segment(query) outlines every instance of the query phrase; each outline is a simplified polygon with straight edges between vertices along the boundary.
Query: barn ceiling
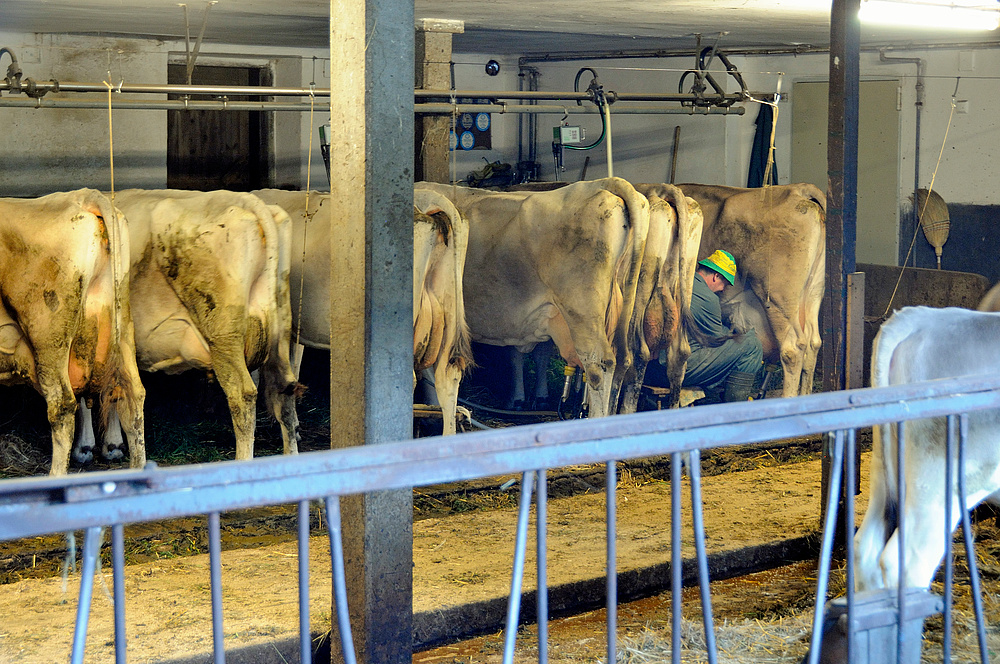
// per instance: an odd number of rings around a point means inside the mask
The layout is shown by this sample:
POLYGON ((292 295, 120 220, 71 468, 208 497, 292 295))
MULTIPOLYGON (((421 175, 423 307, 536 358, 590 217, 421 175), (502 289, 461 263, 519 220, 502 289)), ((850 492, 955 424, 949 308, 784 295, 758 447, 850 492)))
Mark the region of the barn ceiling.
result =
MULTIPOLYGON (((693 49, 696 32, 712 44, 720 33, 726 33, 719 44, 725 48, 828 46, 831 0, 416 0, 415 17, 465 20, 465 34, 455 36, 455 51, 505 54, 667 49, 693 49)), ((141 36, 169 40, 184 39, 186 31, 183 4, 175 0, 3 0, 0 12, 0 31, 141 36)), ((196 38, 208 10, 204 43, 227 43, 252 46, 294 46, 325 47, 328 43, 329 3, 321 0, 219 0, 210 4, 205 0, 187 0, 188 24, 192 40, 196 38)), ((994 33, 963 33, 866 30, 862 34, 862 44, 876 44, 998 40, 994 33)))

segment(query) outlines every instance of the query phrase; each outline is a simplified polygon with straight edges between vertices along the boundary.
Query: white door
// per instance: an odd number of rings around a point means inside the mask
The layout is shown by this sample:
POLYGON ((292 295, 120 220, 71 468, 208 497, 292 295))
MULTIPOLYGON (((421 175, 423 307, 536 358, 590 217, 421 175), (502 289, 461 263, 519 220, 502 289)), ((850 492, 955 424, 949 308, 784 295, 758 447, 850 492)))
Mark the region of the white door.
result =
MULTIPOLYGON (((856 262, 898 266, 899 246, 899 115, 898 100, 899 80, 865 81, 860 82, 858 142, 858 194, 856 262)), ((792 100, 791 181, 812 183, 827 191, 828 82, 798 82, 793 85, 792 100)))

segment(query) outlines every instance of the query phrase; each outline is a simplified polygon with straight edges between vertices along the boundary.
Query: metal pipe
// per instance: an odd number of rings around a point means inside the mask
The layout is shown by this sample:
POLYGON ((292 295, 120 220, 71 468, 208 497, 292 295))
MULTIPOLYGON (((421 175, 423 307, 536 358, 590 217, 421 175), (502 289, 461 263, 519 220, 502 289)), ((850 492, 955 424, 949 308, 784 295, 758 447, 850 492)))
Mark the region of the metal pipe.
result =
MULTIPOLYGON (((591 94, 587 92, 549 91, 520 91, 516 92, 473 90, 456 91, 450 90, 422 90, 415 90, 415 99, 429 99, 473 98, 538 100, 591 101, 591 94)), ((744 100, 743 94, 709 95, 700 97, 690 93, 621 93, 610 91, 606 94, 612 103, 627 101, 690 102, 705 100, 714 100, 736 102, 744 100)))
POLYGON ((215 511, 208 513, 211 608, 212 616, 213 650, 213 664, 225 664, 225 655, 222 606, 221 567, 221 536, 220 513, 215 511))
POLYGON ((606 462, 606 600, 607 662, 617 662, 617 549, 616 545, 617 531, 616 524, 617 502, 617 475, 616 460, 606 462))
POLYGON ((825 498, 827 507, 825 516, 820 555, 811 639, 808 654, 808 664, 818 664, 821 653, 822 625, 831 564, 831 559, 837 520, 837 516, 843 467, 844 432, 838 429, 835 433, 828 492, 825 498))
MULTIPOLYGON (((310 112, 310 104, 294 102, 235 101, 151 100, 113 100, 112 109, 126 110, 214 110, 223 111, 227 110, 256 111, 287 111, 310 112)), ((101 100, 96 99, 82 100, 31 98, 0 97, 0 108, 5 107, 36 108, 108 109, 107 99, 101 100)))
POLYGON ((681 549, 682 543, 681 536, 682 514, 681 509, 682 455, 679 451, 671 454, 670 474, 671 498, 671 609, 671 664, 680 664, 681 660, 682 634, 682 553, 681 549))
POLYGON ((713 615, 711 608, 711 595, 703 512, 703 503, 701 491, 700 460, 700 450, 691 450, 688 456, 689 461, 688 466, 692 503, 692 524, 694 529, 696 552, 706 649, 706 653, 709 664, 717 664, 718 660, 717 644, 715 638, 713 615))
POLYGON ((127 645, 125 619, 125 565, 124 542, 124 525, 119 523, 112 526, 113 589, 114 607, 114 624, 115 628, 114 639, 116 664, 127 664, 127 645))
MULTIPOLYGON (((568 107, 557 105, 515 104, 458 104, 454 105, 447 103, 419 103, 414 106, 416 112, 445 114, 470 112, 509 113, 552 114, 564 115, 568 112, 568 107)), ((617 105, 614 108, 616 114, 726 115, 744 115, 746 110, 742 107, 697 107, 661 106, 649 104, 617 105)))
MULTIPOLYGON (((534 63, 549 63, 584 60, 631 59, 644 59, 690 57, 693 49, 655 49, 653 50, 593 52, 567 52, 555 54, 544 54, 529 56, 523 56, 518 60, 519 66, 534 63)), ((899 50, 932 50, 982 48, 1000 48, 1000 42, 990 41, 988 42, 949 42, 925 44, 915 43, 861 47, 860 52, 876 52, 884 49, 899 50)), ((829 47, 821 46, 804 45, 785 47, 762 47, 726 48, 726 55, 755 56, 788 55, 822 54, 829 52, 829 47)))
POLYGON ((519 511, 515 540, 515 548, 505 630, 504 647, 502 658, 503 664, 512 664, 514 657, 514 650, 516 642, 517 630, 520 619, 521 589, 523 581, 528 525, 534 472, 526 471, 521 476, 522 485, 520 494, 519 511))
POLYGON ((536 485, 536 526, 537 608, 536 615, 538 642, 538 664, 548 664, 548 625, 547 552, 547 472, 544 468, 536 471, 537 480, 536 485))
MULTIPOLYGON (((917 191, 920 186, 920 158, 921 126, 922 109, 924 102, 924 73, 925 62, 922 58, 908 57, 891 57, 885 55, 885 49, 879 49, 879 62, 885 64, 915 64, 917 68, 917 77, 915 87, 916 98, 915 103, 915 135, 914 158, 914 174, 913 197, 914 205, 912 206, 911 217, 913 225, 912 233, 916 234, 919 223, 919 214, 917 202, 917 191)), ((916 258, 914 253, 913 258, 913 266, 915 266, 916 258)))
POLYGON ((342 532, 342 523, 339 496, 326 496, 324 500, 326 511, 331 557, 333 596, 335 601, 338 627, 341 645, 341 660, 346 664, 356 664, 356 656, 348 607, 347 588, 342 532))
MULTIPOLYGON (((113 109, 148 110, 282 111, 309 112, 311 105, 299 102, 159 100, 116 100, 111 103, 113 109)), ((493 113, 566 114, 568 107, 553 105, 518 104, 474 104, 416 103, 413 112, 428 114, 474 113, 483 112, 493 113)), ((615 114, 732 115, 744 115, 745 109, 741 107, 687 107, 644 105, 615 106, 615 114)), ((106 100, 91 99, 87 100, 0 97, 0 108, 7 107, 34 108, 106 109, 108 105, 106 100)))
MULTIPOLYGON (((115 87, 115 92, 125 94, 225 95, 230 96, 321 96, 326 97, 330 96, 330 89, 289 87, 198 85, 162 84, 124 84, 115 87)), ((42 93, 52 92, 107 93, 108 87, 103 83, 64 82, 52 80, 50 81, 34 81, 33 89, 42 93)), ((5 82, 0 82, 0 91, 20 92, 21 90, 5 82)))
POLYGON ((102 527, 87 527, 84 544, 83 559, 81 567, 81 581, 71 653, 71 664, 83 664, 87 632, 90 614, 96 564, 100 554, 100 548, 103 531, 102 527))
POLYGON ((298 502, 298 521, 297 525, 298 545, 299 618, 299 627, 300 663, 305 664, 311 664, 312 660, 309 594, 309 546, 310 524, 310 504, 308 500, 298 502))

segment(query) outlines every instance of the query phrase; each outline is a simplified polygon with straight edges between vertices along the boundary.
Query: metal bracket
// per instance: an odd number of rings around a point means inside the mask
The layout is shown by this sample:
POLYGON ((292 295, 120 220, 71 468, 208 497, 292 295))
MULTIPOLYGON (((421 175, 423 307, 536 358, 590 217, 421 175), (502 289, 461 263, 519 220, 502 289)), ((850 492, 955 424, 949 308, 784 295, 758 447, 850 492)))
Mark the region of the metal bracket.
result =
MULTIPOLYGON (((707 108, 713 106, 724 108, 732 106, 738 99, 728 98, 725 90, 716 80, 708 70, 716 56, 725 65, 727 74, 733 77, 739 85, 742 98, 746 99, 749 95, 747 87, 739 70, 718 47, 718 40, 714 46, 701 47, 701 35, 697 35, 697 52, 695 58, 695 67, 684 72, 681 76, 678 83, 678 92, 683 94, 685 81, 689 74, 694 76, 689 93, 696 98, 688 102, 682 102, 682 105, 707 108), (714 90, 715 94, 706 94, 708 87, 705 82, 714 90)), ((720 33, 720 37, 726 33, 720 33)))
POLYGON ((183 3, 178 4, 183 8, 184 13, 185 27, 186 71, 186 80, 188 85, 192 85, 192 75, 202 42, 207 25, 209 11, 212 6, 218 3, 218 0, 209 0, 206 6, 201 27, 193 51, 190 46, 190 28, 187 4, 183 3))

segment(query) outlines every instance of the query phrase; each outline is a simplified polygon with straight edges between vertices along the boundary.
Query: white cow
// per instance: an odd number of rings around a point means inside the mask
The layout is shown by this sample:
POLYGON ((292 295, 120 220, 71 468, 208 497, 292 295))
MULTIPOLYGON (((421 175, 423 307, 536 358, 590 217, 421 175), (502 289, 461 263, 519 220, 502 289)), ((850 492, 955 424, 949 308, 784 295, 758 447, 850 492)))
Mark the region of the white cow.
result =
POLYGON ((473 339, 490 345, 513 346, 525 351, 551 338, 568 364, 584 369, 591 417, 609 414, 617 362, 614 340, 629 338, 643 252, 649 227, 649 203, 629 183, 616 177, 600 180, 579 182, 551 191, 523 191, 501 192, 430 183, 418 183, 448 196, 470 223, 469 250, 464 282, 467 318, 473 339))
MULTIPOLYGON (((909 421, 904 425, 905 505, 898 505, 897 466, 898 425, 886 424, 875 427, 870 476, 870 497, 867 511, 855 538, 856 589, 861 590, 899 587, 897 515, 901 510, 905 521, 905 587, 928 587, 945 551, 944 501, 952 501, 952 523, 947 524, 949 533, 957 525, 963 509, 971 509, 984 500, 1000 504, 1000 411, 970 412, 965 467, 967 503, 960 506, 957 493, 945 497, 945 461, 946 419, 938 418, 909 421)), ((881 328, 874 341, 871 372, 873 388, 942 378, 997 374, 997 352, 1000 347, 1000 313, 986 313, 957 308, 906 307, 894 314, 881 328)), ((957 461, 952 486, 957 490, 957 461)))
MULTIPOLYGON (((458 389, 462 374, 472 361, 468 330, 465 319, 462 283, 468 240, 468 224, 446 197, 427 189, 414 188, 414 259, 413 288, 414 372, 433 369, 436 393, 442 408, 443 434, 455 434, 458 389)), ((333 225, 329 193, 310 192, 307 211, 306 192, 266 189, 254 192, 269 203, 282 207, 292 219, 292 265, 290 278, 293 327, 292 341, 298 343, 294 355, 297 374, 304 346, 328 350, 330 346, 330 236, 333 225)))
POLYGON ((98 395, 105 409, 120 415, 128 438, 132 468, 145 465, 143 422, 144 392, 136 364, 133 327, 128 288, 129 236, 124 218, 99 191, 86 189, 57 193, 34 199, 0 199, 0 384, 30 383, 45 398, 53 448, 51 475, 66 474, 75 428, 76 397, 82 394, 98 395))
MULTIPOLYGON (((234 426, 237 459, 252 459, 258 389, 250 371, 261 369, 266 407, 281 425, 285 453, 296 453, 299 434, 294 400, 301 392, 289 360, 291 315, 289 305, 290 223, 282 210, 270 207, 253 194, 226 191, 146 190, 131 189, 116 193, 115 202, 128 216, 131 244, 131 293, 138 365, 142 370, 177 373, 192 369, 211 371, 226 395, 234 426)), ((120 433, 112 420, 105 434, 104 454, 113 458, 120 433)), ((93 439, 79 438, 76 458, 83 463, 92 455, 93 439)))

